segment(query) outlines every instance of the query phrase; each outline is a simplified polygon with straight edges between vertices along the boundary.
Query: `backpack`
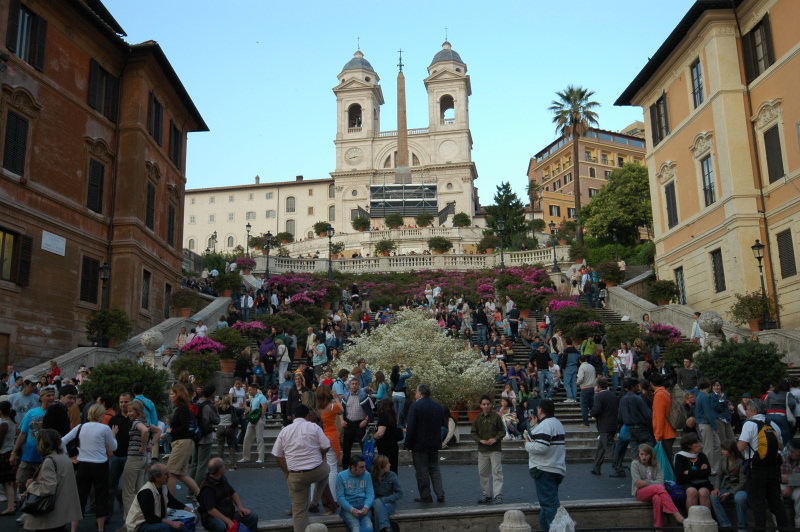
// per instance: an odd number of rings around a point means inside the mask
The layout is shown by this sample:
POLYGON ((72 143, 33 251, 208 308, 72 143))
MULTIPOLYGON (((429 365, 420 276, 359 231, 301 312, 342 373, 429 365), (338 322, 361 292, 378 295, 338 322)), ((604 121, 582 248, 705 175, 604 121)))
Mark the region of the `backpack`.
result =
POLYGON ((749 461, 749 467, 755 469, 767 469, 774 468, 780 465, 781 461, 779 454, 778 436, 771 424, 756 420, 748 420, 756 424, 758 429, 757 434, 757 448, 750 447, 752 455, 749 461))
MULTIPOLYGON (((686 413, 681 402, 670 396, 670 409, 667 418, 667 422, 673 429, 678 430, 683 429, 686 423, 686 413)), ((663 393, 670 395, 665 389, 663 393)))
POLYGON ((202 439, 203 435, 200 428, 198 421, 198 417, 200 410, 196 404, 194 402, 188 406, 189 418, 188 431, 194 441, 198 442, 202 439))

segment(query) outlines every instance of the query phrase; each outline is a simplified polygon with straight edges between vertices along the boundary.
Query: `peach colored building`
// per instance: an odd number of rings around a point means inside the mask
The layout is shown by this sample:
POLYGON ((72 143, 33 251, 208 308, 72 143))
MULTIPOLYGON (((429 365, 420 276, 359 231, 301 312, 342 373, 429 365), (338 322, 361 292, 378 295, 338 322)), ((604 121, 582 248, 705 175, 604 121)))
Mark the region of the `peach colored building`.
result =
POLYGON ((795 96, 800 82, 800 37, 795 26, 800 14, 800 3, 795 0, 735 0, 731 2, 696 2, 615 103, 643 107, 646 123, 647 155, 653 211, 658 277, 676 280, 682 293, 681 301, 700 310, 715 310, 725 317, 736 293, 760 291, 759 268, 751 248, 758 239, 764 245, 764 278, 769 297, 777 296, 783 308, 778 320, 782 328, 800 327, 800 278, 797 274, 795 250, 800 220, 800 155, 798 151, 800 100, 795 96))
MULTIPOLYGON (((581 193, 581 205, 586 205, 607 181, 607 177, 614 169, 622 167, 625 163, 632 162, 643 164, 645 149, 642 133, 643 122, 635 122, 620 132, 614 132, 591 128, 584 137, 579 138, 581 193)), ((572 140, 561 137, 537 153, 530 159, 527 171, 529 182, 539 185, 539 204, 536 209, 541 210, 546 224, 552 221, 559 224, 563 221, 575 218, 574 177, 572 140)))
POLYGON ((84 329, 87 316, 105 305, 122 308, 135 323, 135 333, 150 328, 169 315, 169 295, 181 283, 182 227, 187 132, 207 131, 207 127, 159 45, 153 41, 132 45, 124 41, 125 32, 99 0, 10 0, 0 3, 0 25, 5 35, 0 46, 0 252, 0 365, 15 363, 23 369, 90 342, 84 329))

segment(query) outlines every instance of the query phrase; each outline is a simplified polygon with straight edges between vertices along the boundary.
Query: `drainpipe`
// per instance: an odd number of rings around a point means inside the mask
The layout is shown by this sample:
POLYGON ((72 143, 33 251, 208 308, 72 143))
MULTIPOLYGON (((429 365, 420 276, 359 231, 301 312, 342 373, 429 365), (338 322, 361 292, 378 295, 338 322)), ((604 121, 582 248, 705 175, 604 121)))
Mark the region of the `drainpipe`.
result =
MULTIPOLYGON (((777 286, 773 266, 772 249, 768 219, 766 213, 766 201, 764 190, 762 171, 760 159, 758 153, 757 145, 755 141, 757 134, 755 123, 749 118, 753 116, 753 110, 752 97, 749 85, 745 79, 745 98, 752 137, 755 156, 756 175, 758 183, 759 199, 760 208, 758 212, 761 216, 763 231, 763 241, 766 246, 766 258, 769 266, 767 273, 772 291, 772 298, 775 303, 775 320, 777 328, 780 328, 780 310, 778 306, 778 299, 777 286)), ((735 0, 731 0, 731 6, 735 20, 737 29, 739 43, 743 47, 741 27, 735 4, 735 0)))

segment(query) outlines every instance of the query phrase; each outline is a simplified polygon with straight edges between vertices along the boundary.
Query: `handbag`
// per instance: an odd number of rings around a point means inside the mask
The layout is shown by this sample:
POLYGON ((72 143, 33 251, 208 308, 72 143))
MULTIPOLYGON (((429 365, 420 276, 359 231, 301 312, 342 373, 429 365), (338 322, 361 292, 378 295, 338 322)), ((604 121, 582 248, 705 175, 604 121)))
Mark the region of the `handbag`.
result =
POLYGON ((619 435, 618 437, 620 441, 629 442, 630 440, 630 428, 626 425, 623 424, 619 431, 619 435))
POLYGON ((69 457, 72 458, 76 457, 79 453, 80 441, 80 433, 82 429, 82 423, 79 428, 75 438, 66 445, 66 450, 69 457))
POLYGON ((684 488, 672 481, 666 481, 664 484, 666 490, 669 494, 673 502, 677 506, 682 507, 686 502, 686 491, 684 488))
POLYGON ((659 466, 662 471, 663 477, 666 481, 674 481, 676 480, 673 469, 668 456, 661 441, 657 441, 654 449, 655 455, 659 466))
MULTIPOLYGON (((22 503, 21 512, 33 515, 40 515, 48 513, 54 509, 55 503, 55 494, 45 495, 38 495, 31 493, 27 493, 23 502, 22 503)), ((50 458, 53 463, 57 473, 57 467, 54 460, 50 458)), ((39 470, 41 469, 41 465, 35 475, 38 479, 39 470)))

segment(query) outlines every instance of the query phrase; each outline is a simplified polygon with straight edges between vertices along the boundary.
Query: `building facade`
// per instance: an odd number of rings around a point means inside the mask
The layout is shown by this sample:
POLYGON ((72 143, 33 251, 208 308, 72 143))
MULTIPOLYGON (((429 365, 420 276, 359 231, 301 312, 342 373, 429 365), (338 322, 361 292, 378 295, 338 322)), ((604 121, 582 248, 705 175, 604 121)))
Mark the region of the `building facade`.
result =
POLYGON ((793 96, 800 81, 800 40, 793 22, 800 14, 800 3, 790 0, 736 0, 732 2, 697 1, 619 98, 615 104, 640 106, 644 110, 648 150, 646 160, 650 175, 658 276, 678 282, 682 301, 700 310, 715 310, 725 317, 736 293, 761 292, 758 263, 751 248, 757 240, 764 245, 764 282, 769 297, 777 297, 783 308, 778 321, 783 328, 800 327, 800 281, 795 263, 800 215, 798 132, 800 101, 793 96))
MULTIPOLYGON (((575 219, 574 177, 575 168, 572 162, 573 152, 572 138, 561 137, 537 153, 530 159, 527 172, 531 190, 537 190, 532 202, 538 203, 536 209, 541 211, 546 224, 553 222, 559 224, 564 221, 575 219)), ((611 172, 627 163, 634 162, 644 164, 645 144, 642 132, 642 122, 636 122, 620 132, 614 132, 591 128, 586 135, 578 139, 579 149, 581 156, 578 167, 580 172, 581 190, 581 205, 586 205, 607 181, 611 172)))
POLYGON ((0 161, 0 298, 0 364, 15 363, 24 368, 88 343, 84 324, 90 312, 109 306, 122 308, 134 322, 137 333, 168 318, 170 292, 179 286, 182 256, 182 225, 187 133, 208 129, 158 44, 150 41, 132 46, 123 41, 124 31, 99 0, 66 0, 58 3, 38 0, 11 0, 0 4, 0 27, 6 30, 0 65, 0 161))
POLYGON ((381 131, 381 108, 384 98, 379 76, 359 49, 343 67, 335 87, 337 124, 335 169, 329 179, 304 180, 299 176, 295 181, 251 184, 238 186, 188 190, 185 218, 185 248, 202 251, 211 247, 213 233, 217 233, 216 251, 230 251, 239 246, 246 247, 246 224, 251 223, 251 234, 290 232, 298 240, 314 238, 313 223, 328 221, 338 232, 353 233, 352 220, 357 217, 369 217, 374 227, 381 227, 387 215, 400 213, 411 226, 417 213, 434 214, 434 225, 443 224, 459 211, 474 216, 478 206, 477 191, 474 186, 477 170, 471 158, 472 140, 469 124, 469 99, 471 88, 466 65, 446 41, 430 63, 424 83, 428 94, 428 127, 410 128, 405 127, 405 79, 402 70, 398 76, 398 129, 381 131))

